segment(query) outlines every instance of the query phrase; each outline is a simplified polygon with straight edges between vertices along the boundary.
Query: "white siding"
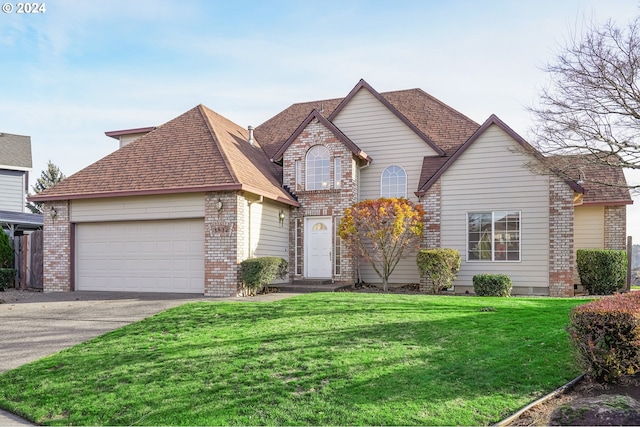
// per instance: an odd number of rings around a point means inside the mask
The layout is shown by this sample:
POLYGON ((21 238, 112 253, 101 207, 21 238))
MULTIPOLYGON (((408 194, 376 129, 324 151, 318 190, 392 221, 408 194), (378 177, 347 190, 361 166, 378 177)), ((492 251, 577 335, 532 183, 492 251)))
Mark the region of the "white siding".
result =
POLYGON ((121 148, 127 145, 149 132, 144 132, 142 133, 137 133, 133 134, 121 135, 119 138, 120 145, 118 146, 121 148))
MULTIPOLYGON (((367 153, 373 160, 371 165, 359 171, 359 200, 376 199, 380 197, 381 174, 386 167, 393 165, 401 166, 407 172, 407 197, 417 203, 414 193, 418 188, 423 158, 436 154, 429 145, 415 134, 412 130, 365 89, 361 89, 341 111, 332 122, 361 149, 367 153)), ((414 252, 400 262, 390 279, 390 283, 403 284, 420 282, 414 252)), ((362 264, 360 270, 361 279, 370 283, 380 283, 380 279, 372 268, 367 264, 362 264)))
MULTIPOLYGON (((604 216, 604 206, 576 206, 574 209, 574 250, 576 253, 578 249, 600 249, 604 248, 604 229, 605 225, 604 216)), ((576 265, 574 272, 574 283, 579 284, 580 282, 576 265)))
POLYGON ((457 291, 471 290, 473 275, 483 273, 501 273, 511 277, 515 293, 548 294, 549 212, 548 177, 534 173, 526 165, 533 160, 519 150, 519 145, 497 126, 490 126, 441 177, 441 202, 442 206, 441 225, 441 246, 458 250, 462 257, 461 269, 455 284, 457 291), (467 262, 466 246, 467 212, 498 211, 498 210, 521 211, 521 262, 467 262))
MULTIPOLYGON (((250 203, 246 211, 248 216, 246 223, 249 224, 249 228, 245 234, 245 243, 248 248, 249 257, 257 257, 274 256, 289 260, 289 210, 288 206, 269 201, 265 199, 262 203, 250 203), (285 218, 281 226, 279 219, 280 209, 284 212, 285 218)), ((276 279, 276 282, 288 281, 287 277, 281 280, 276 279)))
POLYGON ((25 172, 20 171, 0 170, 0 210, 16 212, 24 212, 25 200, 25 191, 24 176, 25 172))
POLYGON ((343 109, 332 122, 361 149, 367 153, 373 160, 372 164, 360 172, 359 200, 374 199, 380 198, 380 181, 383 170, 388 166, 397 165, 403 167, 407 174, 407 196, 414 201, 418 201, 414 194, 418 187, 421 170, 424 156, 436 155, 433 149, 365 89, 361 89, 343 109))
POLYGON ((204 218, 204 193, 187 193, 181 194, 121 197, 74 200, 71 203, 70 221, 75 222, 118 221, 191 218, 204 218))

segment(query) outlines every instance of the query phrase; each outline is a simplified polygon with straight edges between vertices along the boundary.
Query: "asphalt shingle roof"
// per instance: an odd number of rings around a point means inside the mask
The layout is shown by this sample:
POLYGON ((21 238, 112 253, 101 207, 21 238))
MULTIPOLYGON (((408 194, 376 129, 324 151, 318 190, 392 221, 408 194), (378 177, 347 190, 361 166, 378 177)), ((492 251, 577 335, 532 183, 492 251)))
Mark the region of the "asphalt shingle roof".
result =
MULTIPOLYGON (((379 93, 395 108, 448 155, 450 155, 466 141, 480 125, 420 89, 409 89, 405 90, 379 93)), ((335 98, 294 104, 257 127, 255 131, 256 138, 260 141, 269 156, 273 157, 276 153, 313 109, 317 110, 325 117, 329 117, 344 98, 335 98)))
POLYGON ((22 169, 32 169, 31 139, 30 136, 17 135, 6 133, 0 133, 0 166, 7 166, 22 169))
MULTIPOLYGON (((282 186, 282 168, 271 160, 314 109, 323 118, 328 119, 345 98, 336 98, 294 104, 257 127, 254 132, 254 146, 248 143, 248 131, 202 105, 197 106, 32 198, 37 201, 149 194, 243 189, 273 199, 296 205, 296 201, 282 186)), ((481 126, 420 89, 410 89, 379 94, 420 132, 444 152, 443 156, 424 157, 419 189, 436 178, 443 168, 450 164, 473 135, 481 130, 481 126)), ((592 163, 582 168, 586 177, 584 202, 606 204, 631 203, 629 191, 619 185, 626 182, 620 168, 602 168, 592 163), (617 182, 616 186, 603 185, 605 179, 617 182), (588 177, 600 177, 599 184, 588 177)), ((491 116, 488 122, 500 120, 491 116)))
POLYGON ((53 187, 33 196, 32 200, 46 200, 101 197, 124 195, 169 193, 242 189, 273 199, 295 204, 294 200, 281 186, 278 177, 278 172, 258 144, 252 146, 248 142, 248 131, 202 105, 199 105, 62 181, 53 187))

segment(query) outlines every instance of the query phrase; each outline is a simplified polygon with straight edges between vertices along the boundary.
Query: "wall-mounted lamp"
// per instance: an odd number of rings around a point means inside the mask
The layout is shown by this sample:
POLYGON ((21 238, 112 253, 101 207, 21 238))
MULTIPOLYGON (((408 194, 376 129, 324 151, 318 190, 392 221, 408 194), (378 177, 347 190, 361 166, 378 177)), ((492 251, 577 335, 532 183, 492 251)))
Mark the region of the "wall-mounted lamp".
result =
POLYGON ((283 209, 280 209, 278 216, 279 220, 280 226, 283 226, 285 218, 285 213, 283 209))
POLYGON ((579 171, 578 181, 577 179, 576 183, 581 186, 584 184, 585 175, 583 170, 581 169, 583 168, 578 167, 579 171))
POLYGON ((219 198, 216 204, 216 208, 219 214, 222 211, 223 207, 223 203, 220 198, 219 198))
POLYGON ((51 219, 54 220, 57 216, 57 210, 52 206, 49 213, 51 219))

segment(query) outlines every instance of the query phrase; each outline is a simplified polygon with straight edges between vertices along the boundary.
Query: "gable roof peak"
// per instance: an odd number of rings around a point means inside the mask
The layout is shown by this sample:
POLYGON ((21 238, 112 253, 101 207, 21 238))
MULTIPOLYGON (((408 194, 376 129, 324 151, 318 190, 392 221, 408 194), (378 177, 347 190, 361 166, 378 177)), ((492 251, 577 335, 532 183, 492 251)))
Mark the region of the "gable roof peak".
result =
POLYGON ((362 78, 350 92, 338 105, 328 117, 328 120, 332 122, 342 110, 353 98, 361 89, 365 89, 373 96, 393 114, 399 119, 440 156, 446 155, 445 151, 435 144, 433 140, 419 129, 416 125, 403 114, 381 94, 377 91, 363 79, 362 78))
POLYGON ((331 122, 321 114, 315 107, 307 116, 294 132, 280 148, 271 159, 272 162, 280 160, 288 148, 303 131, 313 120, 317 120, 321 124, 337 137, 352 153, 367 162, 371 162, 372 159, 331 122))

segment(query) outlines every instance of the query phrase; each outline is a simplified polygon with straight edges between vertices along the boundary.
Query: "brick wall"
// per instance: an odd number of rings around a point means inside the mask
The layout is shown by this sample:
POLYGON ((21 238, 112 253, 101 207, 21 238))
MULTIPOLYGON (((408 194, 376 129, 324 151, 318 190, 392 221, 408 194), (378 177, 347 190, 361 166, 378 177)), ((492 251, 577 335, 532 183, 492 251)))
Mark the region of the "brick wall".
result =
POLYGON ((568 185, 558 178, 550 176, 549 199, 549 292, 549 296, 566 297, 574 295, 573 273, 574 263, 573 238, 573 220, 574 216, 573 201, 573 191, 568 185))
POLYGON ((627 241, 626 230, 626 205, 621 206, 605 206, 604 211, 604 220, 605 224, 604 239, 604 245, 605 249, 626 250, 627 241))
MULTIPOLYGON (((335 236, 333 232, 338 221, 344 210, 357 201, 357 172, 356 161, 351 151, 331 132, 318 121, 314 119, 288 148, 283 157, 283 184, 289 188, 296 196, 302 207, 291 211, 290 224, 290 276, 291 280, 300 279, 304 277, 304 267, 301 274, 296 274, 295 245, 295 229, 296 219, 301 220, 304 225, 304 217, 315 216, 332 216, 332 231, 333 239, 332 244, 335 249, 335 236), (304 189, 306 173, 306 155, 309 149, 316 145, 322 145, 330 151, 330 184, 328 190, 318 190, 308 191, 304 189), (338 156, 341 160, 341 177, 340 188, 335 189, 334 172, 334 160, 338 156), (296 161, 300 161, 302 183, 296 183, 296 161)), ((333 275, 333 280, 337 282, 353 283, 356 276, 356 267, 353 250, 343 241, 341 247, 342 255, 340 265, 340 275, 333 275)), ((303 234, 302 239, 302 252, 305 243, 303 234)))
POLYGON ((43 234, 43 292, 67 292, 71 290, 71 228, 69 218, 69 201, 58 201, 54 202, 48 202, 43 204, 44 219, 43 234), (55 210, 56 214, 52 217, 52 208, 55 210))
POLYGON ((245 220, 245 211, 246 202, 243 196, 237 192, 212 192, 205 195, 205 281, 204 292, 205 296, 223 297, 236 296, 240 288, 239 265, 240 260, 244 259, 244 232, 246 227, 245 220), (220 200, 223 209, 218 210, 217 205, 220 200))
MULTIPOLYGON (((425 221, 422 248, 432 249, 441 247, 441 183, 439 179, 428 191, 422 198, 422 203, 425 213, 425 221)), ((420 292, 433 293, 433 284, 423 275, 421 275, 420 282, 420 292)))

